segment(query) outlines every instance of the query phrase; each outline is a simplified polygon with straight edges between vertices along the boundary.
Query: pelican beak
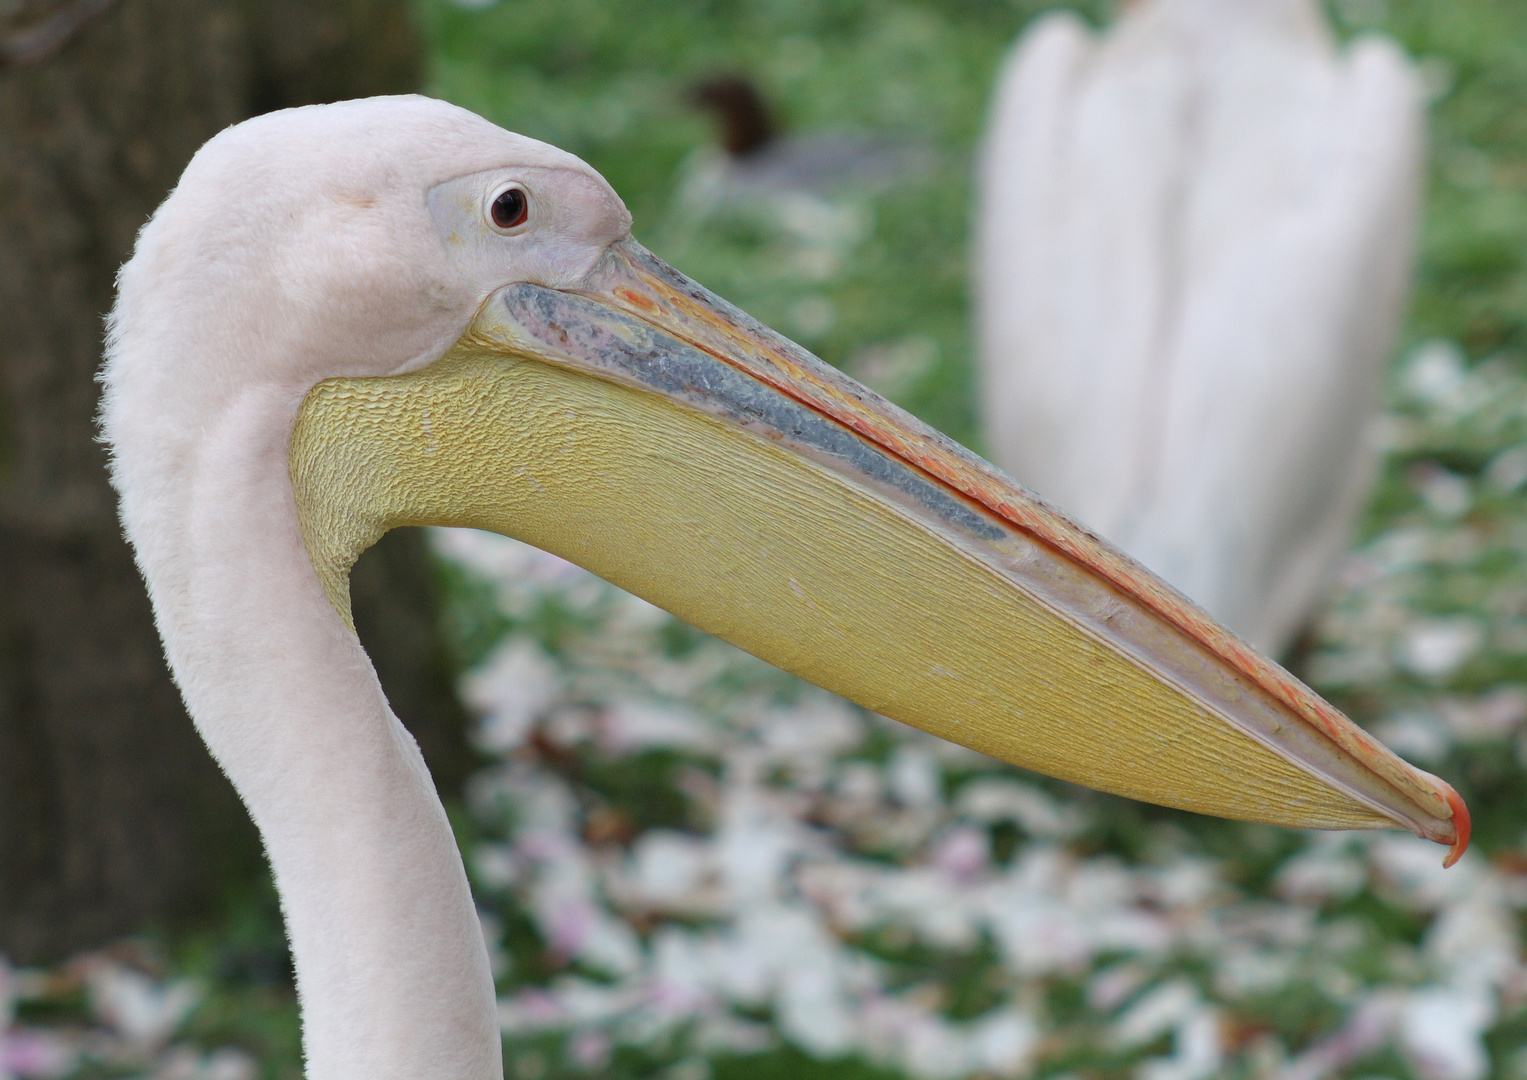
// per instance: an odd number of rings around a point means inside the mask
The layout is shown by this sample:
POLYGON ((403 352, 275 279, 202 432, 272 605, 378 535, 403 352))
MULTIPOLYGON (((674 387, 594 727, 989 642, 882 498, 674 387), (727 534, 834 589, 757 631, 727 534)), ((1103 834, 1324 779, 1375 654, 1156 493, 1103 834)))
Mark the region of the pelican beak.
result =
POLYGON ((389 527, 426 524, 477 527, 510 535, 562 556, 755 655, 877 712, 1022 767, 1141 800, 1225 817, 1305 828, 1403 828, 1450 847, 1449 865, 1469 842, 1468 811, 1449 785, 1403 762, 1293 677, 1243 643, 1168 586, 989 465, 697 285, 628 239, 613 245, 584 281, 571 290, 516 283, 491 296, 457 346, 426 370, 388 378, 329 380, 308 394, 292 440, 292 476, 308 553, 333 604, 349 620, 348 568, 389 527))

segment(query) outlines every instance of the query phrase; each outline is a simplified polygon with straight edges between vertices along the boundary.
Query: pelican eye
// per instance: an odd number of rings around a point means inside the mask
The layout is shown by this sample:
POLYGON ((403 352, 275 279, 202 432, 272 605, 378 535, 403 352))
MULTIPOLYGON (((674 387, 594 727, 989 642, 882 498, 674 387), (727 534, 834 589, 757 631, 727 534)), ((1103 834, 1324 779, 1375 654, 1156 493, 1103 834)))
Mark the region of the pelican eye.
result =
POLYGON ((493 198, 489 208, 489 216, 495 228, 504 231, 510 230, 522 225, 528 220, 529 203, 525 190, 517 185, 510 185, 499 191, 493 198))

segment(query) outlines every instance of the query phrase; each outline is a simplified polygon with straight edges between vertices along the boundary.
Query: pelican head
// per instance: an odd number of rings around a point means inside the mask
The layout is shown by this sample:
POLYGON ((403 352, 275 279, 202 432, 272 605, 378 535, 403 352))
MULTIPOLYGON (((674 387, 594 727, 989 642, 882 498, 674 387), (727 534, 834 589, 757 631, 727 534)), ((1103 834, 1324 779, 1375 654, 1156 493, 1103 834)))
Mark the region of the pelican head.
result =
POLYGON ((1135 798, 1235 818, 1314 828, 1402 827, 1462 851, 1468 817, 1450 787, 1404 763, 1157 580, 983 462, 668 267, 630 237, 631 218, 616 193, 583 161, 438 101, 404 96, 276 112, 225 131, 203 147, 139 239, 110 321, 103 418, 125 527, 148 585, 168 657, 196 724, 260 825, 282 897, 299 978, 311 1077, 497 1077, 501 1071, 491 978, 459 855, 416 748, 390 711, 350 624, 347 574, 356 557, 390 527, 431 524, 490 528, 555 552, 767 660, 878 712, 1022 766, 1135 798))

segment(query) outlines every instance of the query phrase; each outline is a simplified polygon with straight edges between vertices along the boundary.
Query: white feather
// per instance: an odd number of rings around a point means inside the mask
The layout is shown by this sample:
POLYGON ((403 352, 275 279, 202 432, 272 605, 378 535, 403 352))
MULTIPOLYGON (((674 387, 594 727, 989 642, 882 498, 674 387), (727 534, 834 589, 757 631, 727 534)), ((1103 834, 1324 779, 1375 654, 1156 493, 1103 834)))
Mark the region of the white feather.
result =
POLYGON ((1280 651, 1307 617, 1330 565, 1344 548, 1375 470, 1376 382, 1396 332, 1412 264, 1421 164, 1421 100, 1414 72, 1395 46, 1369 37, 1339 52, 1311 0, 1146 0, 1097 38, 1070 14, 1043 17, 1018 43, 1001 73, 981 164, 978 222, 978 328, 985 386, 982 400, 990 448, 1001 466, 1145 563, 1263 651, 1280 651))

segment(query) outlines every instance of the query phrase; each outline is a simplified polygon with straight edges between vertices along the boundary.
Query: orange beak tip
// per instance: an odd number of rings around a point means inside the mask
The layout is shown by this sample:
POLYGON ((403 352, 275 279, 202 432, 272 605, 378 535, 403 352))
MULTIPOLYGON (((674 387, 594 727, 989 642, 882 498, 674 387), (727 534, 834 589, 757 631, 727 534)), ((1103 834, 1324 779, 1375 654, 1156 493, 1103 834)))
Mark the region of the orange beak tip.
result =
POLYGON ((1449 805, 1453 812, 1452 819, 1455 829, 1455 838, 1442 865, 1448 869, 1458 862, 1469 845, 1471 834, 1471 817, 1463 800, 1451 786, 1439 780, 1439 784, 1449 805))

